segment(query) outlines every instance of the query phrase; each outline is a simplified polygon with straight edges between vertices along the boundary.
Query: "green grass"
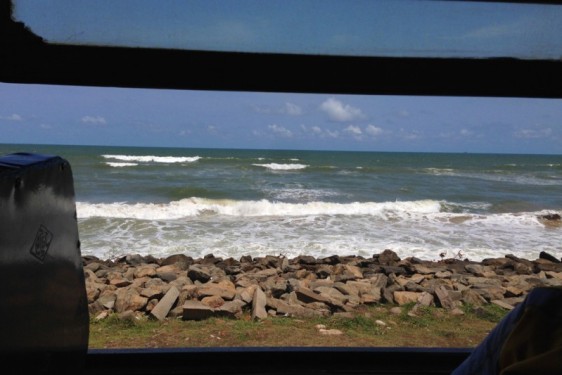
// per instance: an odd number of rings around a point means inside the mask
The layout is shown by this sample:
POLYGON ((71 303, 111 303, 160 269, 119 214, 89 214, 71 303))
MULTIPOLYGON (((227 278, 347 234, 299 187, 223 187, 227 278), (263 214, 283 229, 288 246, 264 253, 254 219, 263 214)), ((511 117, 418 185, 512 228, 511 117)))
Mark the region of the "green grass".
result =
POLYGON ((249 347, 253 346, 276 347, 328 346, 351 347, 475 347, 508 311, 493 305, 477 308, 470 306, 464 308, 465 314, 460 316, 454 315, 441 308, 429 307, 417 308, 415 317, 407 315, 414 305, 403 306, 401 315, 390 314, 388 306, 379 305, 370 307, 350 318, 334 316, 308 319, 285 317, 271 317, 261 321, 252 320, 248 313, 239 319, 213 318, 200 321, 184 321, 180 319, 168 319, 162 322, 146 318, 138 320, 130 319, 120 319, 116 314, 100 321, 91 320, 89 347, 96 348, 229 347, 249 347), (318 325, 322 325, 328 330, 339 330, 341 335, 326 335, 319 330, 318 325))
POLYGON ((479 307, 476 307, 468 304, 463 306, 463 311, 469 316, 495 323, 499 322, 506 314, 508 311, 494 304, 490 304, 479 307))

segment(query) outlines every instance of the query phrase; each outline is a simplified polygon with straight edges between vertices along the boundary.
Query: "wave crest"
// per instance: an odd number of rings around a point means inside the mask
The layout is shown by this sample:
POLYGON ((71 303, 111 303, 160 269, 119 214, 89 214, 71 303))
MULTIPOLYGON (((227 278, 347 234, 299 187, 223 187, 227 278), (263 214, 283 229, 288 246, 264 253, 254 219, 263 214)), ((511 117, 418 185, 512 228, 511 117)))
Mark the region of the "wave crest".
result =
POLYGON ((273 170, 299 170, 304 169, 308 167, 308 165, 304 164, 299 164, 293 163, 289 164, 269 163, 267 164, 252 164, 255 166, 262 167, 273 170))
POLYGON ((138 163, 124 162, 106 162, 107 165, 111 167, 117 167, 115 168, 125 167, 138 166, 138 163))
POLYGON ((92 203, 77 202, 77 212, 79 218, 101 217, 114 218, 128 218, 150 220, 170 220, 211 214, 242 217, 267 217, 276 216, 280 217, 316 215, 367 215, 385 217, 397 217, 414 214, 430 214, 440 212, 441 203, 433 200, 427 200, 400 202, 363 202, 341 203, 324 202, 320 201, 304 203, 292 203, 274 202, 266 200, 252 201, 240 201, 224 199, 210 199, 193 197, 163 204, 147 203, 137 203, 133 204, 120 202, 92 204, 92 203))
POLYGON ((108 159, 118 160, 128 162, 140 162, 147 163, 151 162, 156 163, 176 163, 195 162, 201 159, 201 156, 185 157, 165 156, 143 155, 145 156, 125 155, 109 155, 101 155, 103 158, 108 159))

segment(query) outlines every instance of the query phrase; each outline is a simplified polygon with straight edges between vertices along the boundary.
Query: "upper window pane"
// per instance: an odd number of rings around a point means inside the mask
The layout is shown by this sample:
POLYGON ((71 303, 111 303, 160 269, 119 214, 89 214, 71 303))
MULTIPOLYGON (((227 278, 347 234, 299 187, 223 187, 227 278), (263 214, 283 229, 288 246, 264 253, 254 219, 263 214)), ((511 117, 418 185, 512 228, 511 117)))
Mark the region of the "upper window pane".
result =
POLYGON ((169 0, 165 2, 154 0, 42 0, 14 0, 14 18, 24 23, 35 33, 52 43, 165 48, 194 50, 369 56, 418 57, 467 57, 471 58, 510 57, 525 59, 562 59, 562 5, 529 4, 496 2, 409 0, 356 0, 352 1, 324 0, 245 0, 231 1, 209 0, 169 0))

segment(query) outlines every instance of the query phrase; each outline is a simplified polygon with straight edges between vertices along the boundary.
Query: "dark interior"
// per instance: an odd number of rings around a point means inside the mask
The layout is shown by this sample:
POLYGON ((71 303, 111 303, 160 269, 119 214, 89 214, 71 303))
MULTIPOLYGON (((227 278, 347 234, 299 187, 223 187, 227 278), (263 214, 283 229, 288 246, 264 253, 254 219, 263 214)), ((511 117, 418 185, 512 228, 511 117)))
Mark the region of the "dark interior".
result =
MULTIPOLYGON (((199 51, 49 44, 12 19, 10 1, 2 1, 0 11, 0 81, 10 83, 202 90, 390 95, 461 96, 546 98, 562 98, 562 60, 526 60, 511 58, 466 59, 462 58, 421 58, 333 56, 199 51), (323 79, 323 69, 346 72, 329 80, 323 79)), ((471 349, 423 348, 290 348, 177 349, 115 350, 88 350, 82 360, 67 373, 104 374, 326 374, 448 374, 468 356, 471 349)), ((30 350, 28 359, 26 355, 18 361, 33 361, 39 354, 30 350)), ((526 3, 562 4, 558 1, 520 1, 526 3)), ((59 373, 55 362, 46 372, 59 373)), ((57 356, 58 364, 71 359, 64 356, 57 356)))

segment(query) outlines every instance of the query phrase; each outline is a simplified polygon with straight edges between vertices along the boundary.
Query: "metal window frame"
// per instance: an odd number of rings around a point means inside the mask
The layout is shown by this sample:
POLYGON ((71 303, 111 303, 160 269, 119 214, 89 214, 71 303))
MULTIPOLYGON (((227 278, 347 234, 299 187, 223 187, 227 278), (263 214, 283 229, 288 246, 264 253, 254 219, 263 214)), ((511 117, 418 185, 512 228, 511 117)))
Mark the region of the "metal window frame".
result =
MULTIPOLYGON (((11 3, 5 0, 0 6, 0 81, 7 83, 196 90, 355 94, 378 95, 503 97, 538 98, 562 98, 562 60, 524 60, 508 58, 476 59, 450 58, 399 58, 215 52, 48 44, 33 34, 22 24, 11 19, 11 3), (325 79, 324 71, 341 73, 325 79)), ((82 373, 129 374, 376 374, 448 374, 469 355, 469 348, 275 348, 241 348, 136 349, 88 350, 82 373)), ((527 3, 561 4, 561 1, 521 1, 527 3)))

